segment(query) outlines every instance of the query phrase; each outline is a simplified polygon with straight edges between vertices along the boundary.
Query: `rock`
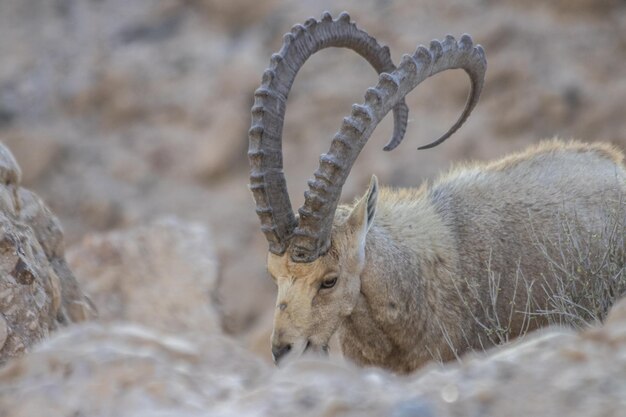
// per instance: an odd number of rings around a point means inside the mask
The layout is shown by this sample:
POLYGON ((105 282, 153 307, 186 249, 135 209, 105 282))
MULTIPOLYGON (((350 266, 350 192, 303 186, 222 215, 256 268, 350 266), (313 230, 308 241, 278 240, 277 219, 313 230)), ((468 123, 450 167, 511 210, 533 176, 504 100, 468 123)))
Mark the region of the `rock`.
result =
POLYGON ((3 316, 0 315, 0 349, 3 349, 2 348, 6 342, 8 335, 9 330, 7 321, 5 320, 3 316))
POLYGON ((139 415, 204 416, 207 410, 215 409, 217 403, 232 397, 237 397, 261 383, 269 368, 227 339, 217 336, 208 337, 195 344, 183 338, 166 335, 140 326, 128 324, 109 326, 92 322, 72 327, 48 340, 25 358, 14 360, 0 372, 0 407, 5 417, 48 415, 53 416, 84 416, 107 415, 124 416, 139 415))
MULTIPOLYGON (((526 7, 540 7, 552 9, 553 13, 565 13, 573 15, 579 15, 584 17, 595 16, 603 17, 619 11, 619 10, 624 8, 624 2, 620 0, 555 0, 548 2, 544 2, 532 0, 525 3, 526 7)), ((520 3, 510 2, 515 5, 519 5, 520 3)))
POLYGON ((0 144, 0 221, 0 363, 6 362, 9 358, 18 356, 62 325, 85 320, 96 315, 93 307, 81 291, 64 258, 64 247, 62 230, 56 218, 36 195, 20 186, 20 169, 8 148, 0 144))
POLYGON ((267 18, 273 10, 278 7, 280 2, 276 0, 263 0, 255 2, 254 7, 250 7, 250 3, 244 0, 233 0, 229 1, 219 0, 194 0, 194 4, 204 11, 209 19, 213 20, 215 24, 223 25, 225 30, 236 31, 240 31, 267 18))
POLYGON ((13 155, 6 147, 2 146, 0 149, 0 182, 5 185, 18 185, 21 181, 21 171, 13 155))
POLYGON ((30 134, 26 134, 22 131, 9 131, 2 133, 2 140, 11 150, 23 169, 23 174, 21 183, 27 186, 40 181, 50 174, 53 169, 58 167, 57 163, 62 153, 62 145, 58 139, 47 136, 44 132, 34 132, 30 134), (33 153, 33 149, 38 150, 33 153))
POLYGON ((456 364, 434 364, 416 374, 400 377, 378 369, 362 369, 338 360, 323 360, 309 356, 275 371, 221 336, 198 337, 193 340, 152 331, 136 325, 101 325, 94 322, 72 327, 57 334, 24 357, 13 361, 0 371, 0 407, 6 417, 38 415, 108 415, 125 416, 148 415, 205 416, 352 416, 437 417, 474 415, 523 417, 529 415, 622 416, 626 397, 626 327, 622 325, 626 303, 626 298, 614 307, 605 325, 580 332, 554 328, 535 333, 520 341, 469 357, 456 364))
POLYGON ((68 260, 80 283, 91 296, 99 311, 99 319, 104 322, 129 321, 162 331, 180 333, 203 334, 220 332, 220 323, 215 305, 215 290, 218 278, 218 265, 214 251, 213 240, 204 226, 184 222, 175 218, 163 218, 146 225, 126 230, 88 235, 81 243, 70 248, 68 252, 68 260))
POLYGON ((358 369, 346 364, 307 359, 292 364, 282 371, 274 373, 262 386, 249 396, 229 400, 229 407, 236 416, 268 415, 277 416, 300 415, 320 416, 327 415, 457 416, 463 415, 499 416, 558 415, 579 416, 600 415, 621 416, 626 397, 626 357, 622 354, 626 346, 626 327, 623 320, 626 309, 626 298, 613 308, 605 326, 587 330, 577 334, 570 330, 552 328, 530 335, 524 340, 469 357, 464 357, 461 364, 432 365, 416 374, 401 378, 375 369, 358 369))

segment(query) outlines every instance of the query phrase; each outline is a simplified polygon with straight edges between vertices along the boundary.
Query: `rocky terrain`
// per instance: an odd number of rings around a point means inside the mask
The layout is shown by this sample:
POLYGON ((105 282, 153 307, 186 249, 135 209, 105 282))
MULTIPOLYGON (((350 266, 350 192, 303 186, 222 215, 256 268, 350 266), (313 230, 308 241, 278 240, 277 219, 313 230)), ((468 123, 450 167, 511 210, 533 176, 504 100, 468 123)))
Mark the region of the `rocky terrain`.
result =
MULTIPOLYGON (((484 92, 468 123, 442 146, 426 152, 415 149, 441 134, 456 118, 465 101, 469 83, 464 73, 442 73, 406 97, 411 111, 407 136, 400 148, 388 154, 381 150, 392 132, 389 119, 381 124, 355 164, 342 196, 346 201, 363 192, 372 173, 383 183, 399 186, 416 185, 461 160, 493 158, 550 136, 608 141, 626 150, 626 65, 626 3, 622 0, 529 1, 457 0, 346 0, 338 1, 228 0, 2 0, 0 12, 0 140, 13 154, 0 147, 0 313, 0 362, 31 352, 0 369, 0 416, 31 416, 50 406, 56 415, 373 415, 412 416, 481 415, 618 415, 626 397, 624 351, 624 303, 614 310, 606 325, 577 334, 556 329, 495 354, 483 355, 443 369, 434 366, 404 379, 376 370, 359 370, 340 362, 304 361, 278 373, 266 362, 274 288, 265 271, 266 241, 260 232, 249 191, 246 151, 252 96, 271 54, 280 48, 282 33, 327 9, 335 16, 345 9, 362 28, 390 47, 394 61, 434 38, 468 33, 485 48, 489 64, 484 92), (100 321, 50 333, 68 324, 94 317, 97 308, 100 321)), ((348 51, 326 50, 313 57, 301 71, 291 92, 284 135, 285 168, 294 205, 301 205, 304 186, 352 103, 361 101, 366 88, 376 83, 376 73, 348 51)))
MULTIPOLYGON (((276 0, 247 1, 197 0, 124 1, 8 0, 0 3, 0 140, 12 150, 23 167, 25 185, 37 192, 60 218, 70 245, 80 242, 85 234, 136 225, 168 215, 205 224, 212 230, 222 278, 218 292, 227 318, 223 326, 230 334, 246 333, 273 301, 273 286, 264 273, 265 245, 247 188, 247 133, 252 96, 271 54, 280 48, 282 35, 294 24, 329 9, 335 15, 346 9, 358 24, 391 48, 394 61, 431 39, 466 32, 485 47, 489 64, 485 90, 468 123, 444 146, 420 153, 414 149, 441 134, 461 111, 469 85, 464 74, 447 73, 434 78, 409 95, 410 119, 406 141, 393 153, 381 151, 392 130, 388 119, 380 126, 358 160, 344 190, 344 201, 362 193, 372 172, 386 185, 415 185, 447 169, 453 161, 492 158, 550 136, 609 141, 625 148, 626 123, 621 106, 626 97, 626 8, 622 0, 529 2, 522 7, 516 1, 395 1, 283 2, 276 0)), ((292 90, 285 128, 285 165, 294 206, 302 202, 302 191, 342 119, 376 80, 375 73, 349 51, 327 50, 313 57, 301 71, 292 90)))
POLYGON ((188 333, 192 338, 194 334, 221 332, 216 295, 218 274, 212 239, 203 225, 183 223, 175 218, 164 218, 143 226, 127 230, 87 236, 81 244, 70 249, 67 256, 69 266, 76 275, 80 285, 98 307, 98 317, 101 322, 119 322, 128 321, 166 332, 175 330, 179 334, 188 333))
POLYGON ((64 258, 63 236, 58 220, 35 194, 21 186, 21 171, 10 151, 0 144, 0 330, 0 364, 27 352, 37 343, 48 337, 52 330, 94 317, 96 312, 90 300, 84 296, 64 258))
POLYGON ((567 415, 572 416, 621 416, 626 405, 626 302, 615 305, 604 327, 586 330, 580 334, 558 329, 547 330, 498 351, 467 358, 461 363, 444 367, 433 365, 411 376, 399 377, 374 369, 358 369, 341 362, 306 358, 278 372, 222 336, 209 335, 194 343, 182 337, 155 332, 137 325, 101 325, 93 323, 76 326, 51 338, 25 357, 12 361, 0 371, 0 409, 6 417, 17 417, 38 415, 71 416, 380 416, 402 417, 567 415))

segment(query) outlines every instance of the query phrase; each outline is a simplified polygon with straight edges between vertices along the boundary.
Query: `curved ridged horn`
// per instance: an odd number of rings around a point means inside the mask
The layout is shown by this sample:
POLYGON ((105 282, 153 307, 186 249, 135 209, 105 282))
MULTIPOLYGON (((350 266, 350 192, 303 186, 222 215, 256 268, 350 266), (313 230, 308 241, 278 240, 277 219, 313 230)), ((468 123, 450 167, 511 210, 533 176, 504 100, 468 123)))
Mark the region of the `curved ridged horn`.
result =
POLYGON ((404 55, 396 71, 381 74, 377 86, 366 91, 364 104, 353 106, 351 116, 344 118, 342 126, 333 139, 328 153, 321 155, 319 168, 309 182, 309 190, 305 192, 305 203, 299 210, 300 220, 290 244, 291 259, 297 262, 311 262, 326 252, 330 245, 330 236, 334 215, 343 185, 358 155, 378 124, 389 111, 419 84, 430 76, 449 69, 464 69, 471 79, 471 89, 462 115, 449 131, 436 141, 422 148, 435 146, 445 140, 463 124, 476 104, 483 86, 486 67, 484 52, 480 45, 474 47, 470 35, 463 35, 458 43, 452 36, 448 35, 443 42, 432 41, 429 48, 420 45, 413 55, 404 55))
MULTIPOLYGON (((256 203, 256 210, 261 222, 261 227, 269 243, 269 250, 273 253, 280 255, 284 253, 289 239, 297 224, 290 202, 283 170, 282 151, 282 132, 288 94, 298 71, 309 57, 319 50, 329 47, 344 47, 355 51, 369 62, 379 74, 395 70, 388 47, 382 46, 372 37, 352 23, 348 14, 344 12, 335 21, 327 11, 319 21, 312 18, 308 19, 304 25, 295 25, 290 32, 285 35, 281 50, 272 56, 269 68, 264 71, 261 86, 255 91, 255 101, 251 111, 252 121, 249 133, 250 188, 256 203)), ((399 100, 394 106, 394 134, 389 144, 398 144, 405 133, 408 116, 408 108, 403 100, 399 100)))

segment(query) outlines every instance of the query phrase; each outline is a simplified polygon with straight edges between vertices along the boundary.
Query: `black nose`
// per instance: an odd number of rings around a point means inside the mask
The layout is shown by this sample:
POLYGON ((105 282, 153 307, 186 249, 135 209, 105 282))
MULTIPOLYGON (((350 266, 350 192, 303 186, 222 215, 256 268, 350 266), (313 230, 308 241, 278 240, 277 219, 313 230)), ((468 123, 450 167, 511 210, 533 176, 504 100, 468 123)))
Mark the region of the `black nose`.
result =
POLYGON ((272 349, 273 358, 275 363, 278 364, 281 357, 282 357, 290 351, 292 347, 292 344, 284 344, 286 345, 281 345, 277 346, 273 344, 272 349))

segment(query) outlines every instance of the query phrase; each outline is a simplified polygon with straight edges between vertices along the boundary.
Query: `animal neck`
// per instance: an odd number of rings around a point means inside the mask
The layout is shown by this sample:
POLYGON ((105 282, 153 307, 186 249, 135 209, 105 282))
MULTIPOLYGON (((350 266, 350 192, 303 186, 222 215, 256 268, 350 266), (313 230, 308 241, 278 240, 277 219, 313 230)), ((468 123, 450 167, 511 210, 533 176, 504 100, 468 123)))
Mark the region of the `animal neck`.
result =
POLYGON ((366 263, 361 278, 361 289, 360 300, 349 318, 345 321, 340 334, 344 355, 362 364, 384 366, 404 373, 407 364, 411 369, 439 355, 423 349, 415 350, 418 340, 430 344, 422 339, 428 335, 439 335, 431 327, 436 326, 437 316, 448 314, 440 308, 446 305, 442 298, 451 273, 456 267, 457 260, 452 258, 454 241, 441 219, 424 195, 416 196, 401 191, 393 195, 383 192, 378 205, 375 221, 368 234, 366 245, 366 263), (425 274, 439 279, 424 279, 425 274))

